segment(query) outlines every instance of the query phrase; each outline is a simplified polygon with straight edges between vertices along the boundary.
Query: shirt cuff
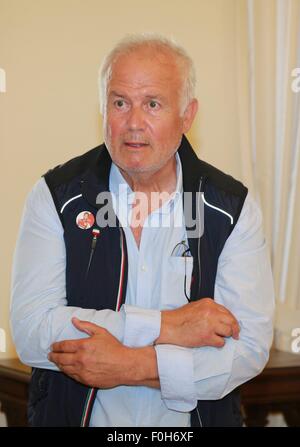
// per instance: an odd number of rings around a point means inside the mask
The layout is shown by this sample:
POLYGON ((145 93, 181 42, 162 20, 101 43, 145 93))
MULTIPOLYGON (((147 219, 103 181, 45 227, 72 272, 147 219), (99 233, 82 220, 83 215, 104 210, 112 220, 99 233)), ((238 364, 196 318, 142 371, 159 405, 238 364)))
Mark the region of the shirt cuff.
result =
POLYGON ((155 346, 162 398, 169 409, 184 412, 188 412, 194 409, 197 404, 196 390, 194 382, 194 365, 192 348, 186 348, 174 345, 161 344, 155 346))
MULTIPOLYGON (((233 361, 235 357, 237 347, 239 342, 231 337, 225 339, 225 345, 220 348, 209 346, 205 346, 193 349, 194 365, 194 378, 195 382, 202 381, 212 377, 216 378, 218 376, 222 377, 225 375, 229 376, 231 374, 233 366, 233 361)), ((239 320, 240 328, 242 324, 239 320)))
POLYGON ((125 320, 124 337, 123 343, 127 346, 132 347, 141 347, 151 345, 153 345, 154 341, 159 337, 161 324, 161 314, 159 310, 147 309, 137 307, 128 305, 124 305, 123 308, 126 316, 125 320))

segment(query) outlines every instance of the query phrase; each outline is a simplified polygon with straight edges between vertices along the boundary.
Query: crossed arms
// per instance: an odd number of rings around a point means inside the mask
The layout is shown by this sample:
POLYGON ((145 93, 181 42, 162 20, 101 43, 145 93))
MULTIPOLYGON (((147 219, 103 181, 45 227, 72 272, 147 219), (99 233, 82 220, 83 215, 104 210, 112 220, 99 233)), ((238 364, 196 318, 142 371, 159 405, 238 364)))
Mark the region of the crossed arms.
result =
MULTIPOLYGON (((60 370, 74 379, 86 385, 99 388, 109 388, 121 385, 141 385, 159 388, 160 386, 155 349, 151 346, 136 348, 127 347, 120 342, 106 330, 94 324, 74 319, 73 323, 76 328, 90 335, 89 339, 62 341, 54 344, 48 358, 57 365, 60 370)), ((178 309, 161 312, 162 317, 160 334, 154 344, 171 344, 190 348, 204 346, 222 347, 225 343, 224 337, 231 337, 238 339, 239 327, 237 320, 225 307, 216 303, 211 298, 206 298, 199 301, 187 304, 178 309)))
POLYGON ((84 309, 67 306, 65 286, 65 248, 62 228, 50 193, 43 178, 35 186, 26 202, 14 259, 11 316, 12 333, 19 356, 24 363, 34 367, 58 370, 56 363, 68 374, 75 374, 77 379, 92 386, 109 387, 122 383, 145 384, 161 388, 161 394, 168 407, 180 411, 190 411, 195 405, 196 399, 219 399, 244 382, 259 373, 267 361, 273 333, 272 322, 274 307, 272 276, 266 247, 261 229, 261 217, 253 200, 247 196, 239 221, 226 243, 219 260, 215 289, 214 301, 207 298, 171 311, 146 310, 142 318, 128 306, 123 306, 120 311, 84 309), (54 353, 68 356, 48 359, 51 345, 56 342, 65 342, 61 345, 54 345, 54 353), (155 324, 150 323, 147 330, 149 337, 145 337, 146 317, 150 319, 151 313, 156 315, 155 324), (130 329, 136 313, 136 324, 142 326, 133 332, 140 336, 130 337, 130 329), (74 317, 82 321, 71 324, 74 317), (237 320, 240 327, 238 340, 237 320), (143 344, 135 343, 138 338, 143 344), (98 371, 101 362, 103 370, 98 371))

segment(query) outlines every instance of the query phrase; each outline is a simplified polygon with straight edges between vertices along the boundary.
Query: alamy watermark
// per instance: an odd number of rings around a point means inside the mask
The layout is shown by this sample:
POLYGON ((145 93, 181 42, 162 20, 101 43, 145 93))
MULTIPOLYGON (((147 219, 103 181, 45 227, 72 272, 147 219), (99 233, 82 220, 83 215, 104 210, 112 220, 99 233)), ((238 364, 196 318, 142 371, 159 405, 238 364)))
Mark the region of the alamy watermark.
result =
POLYGON ((300 326, 299 328, 295 328, 293 329, 291 334, 294 339, 291 344, 291 349, 293 353, 300 353, 300 326))
POLYGON ((181 193, 177 191, 171 194, 167 192, 151 192, 149 196, 142 192, 136 192, 128 194, 126 185, 119 185, 119 191, 117 195, 112 192, 102 192, 98 194, 96 202, 99 207, 96 217, 97 225, 101 228, 117 226, 117 216, 122 215, 122 226, 127 227, 136 228, 140 226, 156 228, 179 228, 185 225, 188 238, 198 238, 202 236, 204 229, 204 201, 202 192, 185 192, 181 193), (182 199, 183 213, 171 212, 182 199), (153 210, 157 210, 156 218, 148 219, 146 218, 153 210), (134 207, 130 206, 134 203, 134 207))
POLYGON ((296 78, 292 81, 291 87, 293 92, 295 93, 299 93, 300 91, 300 67, 296 68, 294 68, 291 73, 291 76, 296 78))
POLYGON ((0 68, 0 91, 1 93, 5 93, 6 91, 6 74, 4 69, 2 68, 0 68))
POLYGON ((4 329, 0 328, 0 352, 6 352, 6 333, 4 329))

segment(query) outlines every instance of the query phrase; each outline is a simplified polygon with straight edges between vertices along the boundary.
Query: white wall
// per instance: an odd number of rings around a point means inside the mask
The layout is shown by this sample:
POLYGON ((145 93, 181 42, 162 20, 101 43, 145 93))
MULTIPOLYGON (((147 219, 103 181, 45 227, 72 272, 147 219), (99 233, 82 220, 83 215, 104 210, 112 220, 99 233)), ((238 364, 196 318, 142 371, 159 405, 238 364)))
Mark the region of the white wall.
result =
POLYGON ((25 0, 0 0, 0 67, 6 71, 6 93, 0 93, 0 152, 1 174, 0 179, 2 211, 0 234, 1 257, 0 302, 0 327, 7 331, 7 353, 0 353, 0 358, 14 356, 15 352, 9 332, 8 315, 10 288, 11 262, 25 196, 37 179, 48 169, 101 143, 101 121, 98 113, 97 70, 104 55, 118 39, 131 32, 153 31, 173 36, 187 48, 196 63, 198 78, 197 91, 200 103, 200 112, 189 137, 202 157, 234 175, 240 176, 240 159, 237 135, 237 119, 235 69, 235 0, 190 0, 184 3, 180 0, 126 0, 112 0, 108 2, 96 0, 25 0))

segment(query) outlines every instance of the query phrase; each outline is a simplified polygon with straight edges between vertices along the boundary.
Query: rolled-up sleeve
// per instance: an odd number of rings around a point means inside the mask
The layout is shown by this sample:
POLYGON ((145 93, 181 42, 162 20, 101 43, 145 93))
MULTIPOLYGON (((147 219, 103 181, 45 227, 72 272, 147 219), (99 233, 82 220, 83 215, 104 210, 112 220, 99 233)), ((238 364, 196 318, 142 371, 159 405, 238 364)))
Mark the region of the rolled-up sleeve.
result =
POLYGON ((197 399, 194 375, 194 361, 192 349, 182 347, 173 345, 162 345, 164 344, 155 346, 160 384, 162 398, 169 409, 185 412, 191 411, 197 405, 197 399))
POLYGON ((135 306, 125 305, 123 307, 125 314, 125 325, 123 343, 130 347, 140 347, 150 345, 159 337, 161 324, 161 314, 159 310, 151 309, 146 309, 135 306))

